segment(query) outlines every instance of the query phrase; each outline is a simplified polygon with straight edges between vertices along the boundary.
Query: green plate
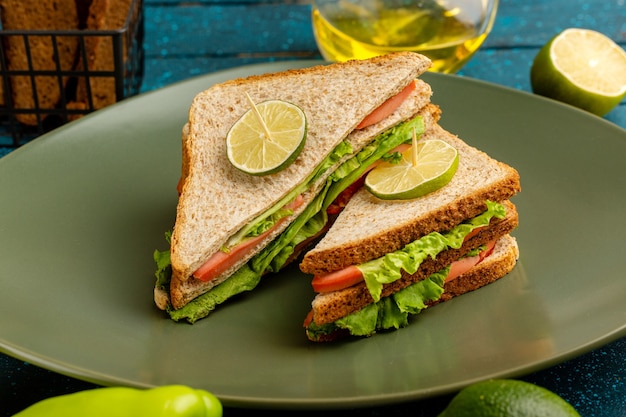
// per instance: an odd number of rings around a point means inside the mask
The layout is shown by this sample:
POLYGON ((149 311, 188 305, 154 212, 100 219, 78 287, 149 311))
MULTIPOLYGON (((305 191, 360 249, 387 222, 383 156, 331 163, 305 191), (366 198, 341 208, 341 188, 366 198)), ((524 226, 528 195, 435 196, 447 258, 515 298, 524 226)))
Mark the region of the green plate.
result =
POLYGON ((489 154, 519 169, 524 190, 515 199, 522 223, 515 233, 521 249, 521 259, 511 275, 485 288, 423 312, 404 330, 333 344, 309 344, 301 325, 313 296, 308 278, 293 268, 265 279, 257 290, 234 300, 195 325, 173 323, 153 306, 153 249, 166 247, 163 235, 173 224, 180 163, 180 135, 192 97, 214 83, 240 76, 312 65, 312 61, 257 65, 208 75, 130 99, 58 129, 0 159, 0 351, 60 373, 106 385, 150 386, 180 383, 211 390, 228 406, 291 408, 329 408, 369 406, 443 394, 488 377, 512 377, 554 365, 626 334, 625 223, 626 191, 626 131, 596 116, 528 94, 455 76, 428 74, 423 76, 434 88, 433 100, 443 108, 442 125, 489 154))

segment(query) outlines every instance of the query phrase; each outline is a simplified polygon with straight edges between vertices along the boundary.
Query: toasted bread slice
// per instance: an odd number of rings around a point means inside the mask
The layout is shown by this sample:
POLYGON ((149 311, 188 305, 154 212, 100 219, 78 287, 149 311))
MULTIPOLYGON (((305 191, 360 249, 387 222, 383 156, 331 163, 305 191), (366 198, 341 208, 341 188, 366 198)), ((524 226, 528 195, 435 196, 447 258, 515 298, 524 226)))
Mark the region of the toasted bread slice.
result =
POLYGON ((437 125, 423 134, 421 140, 440 139, 449 143, 459 151, 459 166, 453 179, 444 187, 419 199, 399 201, 383 201, 364 191, 356 194, 335 222, 332 228, 316 246, 304 256, 299 268, 305 273, 317 275, 333 272, 351 265, 357 265, 397 250, 426 234, 435 231, 446 231, 465 220, 476 216, 486 209, 485 200, 500 202, 508 199, 521 190, 519 174, 514 168, 495 160, 483 152, 469 145, 437 125))
MULTIPOLYGON (((190 108, 188 126, 187 164, 188 174, 183 181, 171 243, 172 281, 186 281, 211 255, 219 250, 231 236, 302 183, 320 163, 355 127, 362 119, 390 97, 401 91, 405 86, 428 68, 431 62, 420 54, 400 53, 365 61, 356 61, 239 79, 216 85, 196 96, 190 108), (304 110, 308 120, 307 141, 299 157, 283 171, 268 176, 254 177, 236 170, 227 160, 224 139, 231 126, 249 108, 246 93, 256 102, 272 99, 280 99, 291 102, 304 110)), ((288 219, 280 225, 286 228, 290 222, 288 219)), ((266 245, 273 235, 260 245, 266 245)))
MULTIPOLYGON (((519 257, 519 249, 515 238, 509 235, 503 235, 496 243, 493 253, 479 264, 466 273, 451 281, 445 283, 444 288, 444 292, 439 299, 428 304, 431 306, 447 301, 455 297, 475 290, 492 283, 506 275, 513 270, 519 257)), ((317 336, 307 332, 307 336, 311 341, 322 342, 329 342, 334 341, 349 335, 347 330, 340 329, 329 334, 317 336)))

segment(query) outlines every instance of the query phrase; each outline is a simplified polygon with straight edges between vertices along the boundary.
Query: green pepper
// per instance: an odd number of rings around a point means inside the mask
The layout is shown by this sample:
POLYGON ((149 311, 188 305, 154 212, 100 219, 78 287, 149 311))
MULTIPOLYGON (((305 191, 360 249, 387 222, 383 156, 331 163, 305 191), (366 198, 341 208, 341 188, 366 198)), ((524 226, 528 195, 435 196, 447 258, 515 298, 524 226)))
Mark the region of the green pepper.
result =
POLYGON ((12 417, 19 417, 109 417, 222 417, 222 406, 219 400, 209 392, 180 385, 170 385, 145 390, 123 387, 116 387, 100 388, 49 398, 36 403, 12 417))

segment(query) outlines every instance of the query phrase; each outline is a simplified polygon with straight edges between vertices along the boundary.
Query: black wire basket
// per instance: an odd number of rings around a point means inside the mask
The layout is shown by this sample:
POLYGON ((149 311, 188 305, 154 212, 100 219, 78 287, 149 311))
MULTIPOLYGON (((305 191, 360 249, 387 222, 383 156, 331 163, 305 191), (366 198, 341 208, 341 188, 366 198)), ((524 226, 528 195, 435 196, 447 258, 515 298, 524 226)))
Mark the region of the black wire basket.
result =
POLYGON ((95 30, 83 29, 61 30, 0 30, 0 74, 2 78, 0 88, 0 146, 17 147, 33 138, 108 105, 138 93, 140 89, 144 70, 143 38, 144 34, 143 9, 142 0, 132 0, 125 22, 121 28, 113 30, 95 30), (67 60, 68 45, 72 46, 73 59, 70 66, 67 60), (46 65, 41 65, 41 51, 45 51, 46 65), (95 59, 97 49, 99 61, 95 59))

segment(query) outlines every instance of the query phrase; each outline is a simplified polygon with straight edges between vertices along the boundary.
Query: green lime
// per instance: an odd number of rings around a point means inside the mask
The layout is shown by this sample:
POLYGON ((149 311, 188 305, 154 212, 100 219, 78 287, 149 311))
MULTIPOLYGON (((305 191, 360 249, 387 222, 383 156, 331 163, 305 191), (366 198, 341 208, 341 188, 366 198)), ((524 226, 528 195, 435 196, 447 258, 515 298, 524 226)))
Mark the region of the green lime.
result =
POLYGON ((438 417, 580 417, 579 413, 567 402, 562 398, 548 389, 523 381, 508 379, 499 379, 480 382, 470 385, 459 392, 438 417))
POLYGON ((374 195, 382 199, 390 200, 395 199, 414 199, 435 191, 448 183, 454 175, 458 167, 459 159, 457 150, 446 142, 438 139, 419 141, 415 147, 411 147, 402 153, 402 157, 399 163, 383 163, 370 171, 365 180, 365 187, 374 195))
POLYGON ((626 95, 626 52, 612 40, 604 35, 595 31, 583 29, 566 29, 548 42, 536 56, 531 69, 531 83, 533 91, 538 94, 564 102, 583 109, 600 116, 604 115, 621 102, 626 95))
POLYGON ((270 100, 255 105, 250 101, 251 108, 232 126, 226 137, 227 153, 228 159, 237 169, 252 175, 265 175, 275 173, 285 168, 295 160, 303 148, 305 143, 307 130, 307 122, 305 114, 302 109, 291 103, 280 100, 270 100))

